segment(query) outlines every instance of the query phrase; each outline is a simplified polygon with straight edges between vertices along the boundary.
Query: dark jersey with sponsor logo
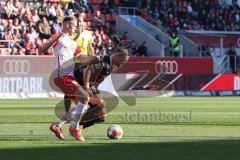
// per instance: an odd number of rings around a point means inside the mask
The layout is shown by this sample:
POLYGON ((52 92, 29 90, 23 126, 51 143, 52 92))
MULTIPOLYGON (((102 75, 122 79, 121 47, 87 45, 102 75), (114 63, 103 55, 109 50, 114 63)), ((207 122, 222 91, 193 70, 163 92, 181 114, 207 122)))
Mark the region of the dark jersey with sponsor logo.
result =
MULTIPOLYGON (((106 77, 111 74, 112 67, 111 62, 111 56, 107 55, 108 56, 104 56, 100 63, 93 64, 94 71, 91 73, 90 80, 90 87, 95 94, 99 93, 98 89, 97 89, 99 84, 103 82, 106 77)), ((75 69, 74 74, 75 78, 80 85, 84 85, 83 82, 84 70, 86 67, 87 66, 83 66, 75 69)))

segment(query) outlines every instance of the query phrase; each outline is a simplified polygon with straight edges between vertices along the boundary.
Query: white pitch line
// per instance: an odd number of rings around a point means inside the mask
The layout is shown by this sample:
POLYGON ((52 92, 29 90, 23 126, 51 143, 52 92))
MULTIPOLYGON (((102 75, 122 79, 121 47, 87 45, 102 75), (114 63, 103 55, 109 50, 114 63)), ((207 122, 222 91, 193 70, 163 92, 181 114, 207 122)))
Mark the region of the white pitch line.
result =
POLYGON ((161 90, 164 90, 174 83, 174 82, 180 78, 183 74, 178 75, 175 79, 174 79, 167 85, 161 90))
POLYGON ((204 88, 206 88, 211 84, 223 74, 220 74, 218 75, 207 84, 200 90, 202 91, 206 89, 204 88))
POLYGON ((143 88, 145 89, 153 82, 162 74, 160 73, 156 76, 150 81, 145 85, 144 86, 143 88))
POLYGON ((148 73, 145 74, 136 82, 129 88, 129 90, 133 90, 131 89, 133 88, 145 78, 148 76, 148 73))

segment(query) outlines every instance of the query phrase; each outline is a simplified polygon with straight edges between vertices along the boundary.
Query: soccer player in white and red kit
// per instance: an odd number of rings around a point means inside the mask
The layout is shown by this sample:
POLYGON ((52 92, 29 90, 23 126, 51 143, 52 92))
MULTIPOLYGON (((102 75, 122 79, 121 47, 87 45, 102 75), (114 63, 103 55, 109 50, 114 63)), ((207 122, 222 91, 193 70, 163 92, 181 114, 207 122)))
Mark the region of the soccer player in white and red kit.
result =
MULTIPOLYGON (((83 88, 88 88, 91 90, 92 94, 89 101, 91 107, 88 109, 86 115, 85 113, 82 119, 81 118, 80 126, 80 130, 82 130, 95 124, 96 123, 103 122, 106 115, 106 111, 105 104, 104 100, 101 97, 100 92, 98 89, 98 85, 108 76, 113 72, 117 70, 127 62, 128 58, 128 50, 126 49, 119 49, 115 51, 113 51, 113 54, 104 56, 100 62, 92 65, 88 65, 87 67, 76 70, 75 70, 74 74, 77 82, 82 86, 86 86, 83 88)), ((74 115, 76 111, 76 108, 72 108, 67 112, 65 116, 64 116, 56 122, 55 122, 60 128, 66 123, 72 120, 72 115, 74 115)))
MULTIPOLYGON (((65 17, 63 21, 63 26, 61 35, 56 37, 53 45, 53 50, 55 58, 55 62, 57 66, 57 68, 52 75, 52 79, 54 83, 63 93, 67 95, 75 102, 76 106, 76 111, 73 122, 69 130, 70 134, 77 140, 84 141, 84 137, 83 137, 79 128, 79 123, 83 115, 88 108, 89 95, 76 81, 73 74, 75 68, 74 59, 78 58, 79 62, 88 64, 95 60, 95 57, 91 57, 83 56, 80 54, 80 49, 75 41, 73 41, 70 37, 76 30, 77 25, 77 21, 75 17, 65 17), (77 58, 75 55, 79 55, 77 58)), ((55 133, 56 136, 61 139, 64 139, 61 128, 54 123, 50 126, 50 130, 55 133)))

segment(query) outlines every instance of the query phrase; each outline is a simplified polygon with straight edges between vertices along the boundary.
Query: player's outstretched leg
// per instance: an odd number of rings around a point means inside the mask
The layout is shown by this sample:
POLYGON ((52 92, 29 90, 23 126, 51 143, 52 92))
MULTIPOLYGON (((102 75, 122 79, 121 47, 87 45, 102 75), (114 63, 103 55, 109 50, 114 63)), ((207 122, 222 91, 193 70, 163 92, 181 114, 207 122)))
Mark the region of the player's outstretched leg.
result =
POLYGON ((85 116, 84 114, 83 121, 80 122, 81 125, 83 125, 83 129, 85 129, 94 125, 94 124, 104 122, 104 118, 105 118, 104 116, 100 116, 96 113, 102 112, 100 108, 95 108, 93 112, 94 112, 98 115, 93 115, 93 117, 88 120, 85 121, 85 116))
POLYGON ((81 87, 79 87, 76 91, 74 95, 75 95, 76 99, 75 98, 76 107, 76 111, 73 118, 73 122, 70 128, 69 129, 70 134, 77 140, 83 141, 85 140, 83 136, 79 127, 79 123, 84 115, 88 108, 89 96, 87 92, 81 87))
MULTIPOLYGON (((53 79, 56 86, 62 90, 65 94, 69 95, 70 98, 75 102, 76 106, 76 111, 73 118, 73 122, 70 128, 69 129, 70 134, 76 139, 82 141, 84 141, 84 137, 82 135, 81 130, 79 130, 79 123, 82 118, 82 117, 88 108, 89 95, 88 94, 75 80, 72 76, 63 76, 65 77, 61 77, 55 78, 53 79)), ((61 126, 57 123, 53 123, 50 127, 50 129, 58 138, 63 139, 64 139, 61 129, 61 126)), ((68 120, 64 120, 63 118, 63 122, 68 120)))
POLYGON ((94 97, 90 99, 89 107, 90 105, 90 107, 84 115, 80 123, 80 125, 83 125, 83 129, 90 127, 97 123, 104 122, 104 119, 106 116, 105 102, 99 97, 101 96, 94 96, 94 97), (95 104, 92 104, 93 103, 95 104))
POLYGON ((66 123, 72 120, 73 115, 75 114, 76 108, 73 108, 71 109, 60 119, 56 122, 51 125, 50 128, 50 129, 56 136, 57 137, 62 140, 64 139, 64 135, 63 135, 61 127, 66 123))

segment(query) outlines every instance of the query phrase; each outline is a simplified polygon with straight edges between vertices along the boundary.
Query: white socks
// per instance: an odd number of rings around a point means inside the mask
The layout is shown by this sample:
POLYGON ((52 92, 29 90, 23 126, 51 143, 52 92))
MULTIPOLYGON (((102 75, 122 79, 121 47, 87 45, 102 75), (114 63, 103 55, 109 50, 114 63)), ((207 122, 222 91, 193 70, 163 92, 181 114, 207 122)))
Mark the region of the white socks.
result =
POLYGON ((66 123, 72 120, 73 119, 73 115, 74 115, 76 111, 76 107, 71 109, 65 114, 67 115, 64 116, 55 123, 59 126, 57 127, 61 127, 66 123))
POLYGON ((72 120, 74 120, 72 126, 74 128, 78 128, 78 124, 80 121, 83 115, 87 110, 90 107, 87 105, 85 105, 79 102, 75 108, 71 108, 63 117, 56 122, 57 126, 61 128, 64 124, 72 120))
POLYGON ((83 116, 83 115, 87 110, 89 106, 86 104, 86 105, 79 102, 76 107, 76 111, 74 115, 73 121, 72 128, 78 129, 78 126, 80 125, 78 125, 80 121, 83 116))

